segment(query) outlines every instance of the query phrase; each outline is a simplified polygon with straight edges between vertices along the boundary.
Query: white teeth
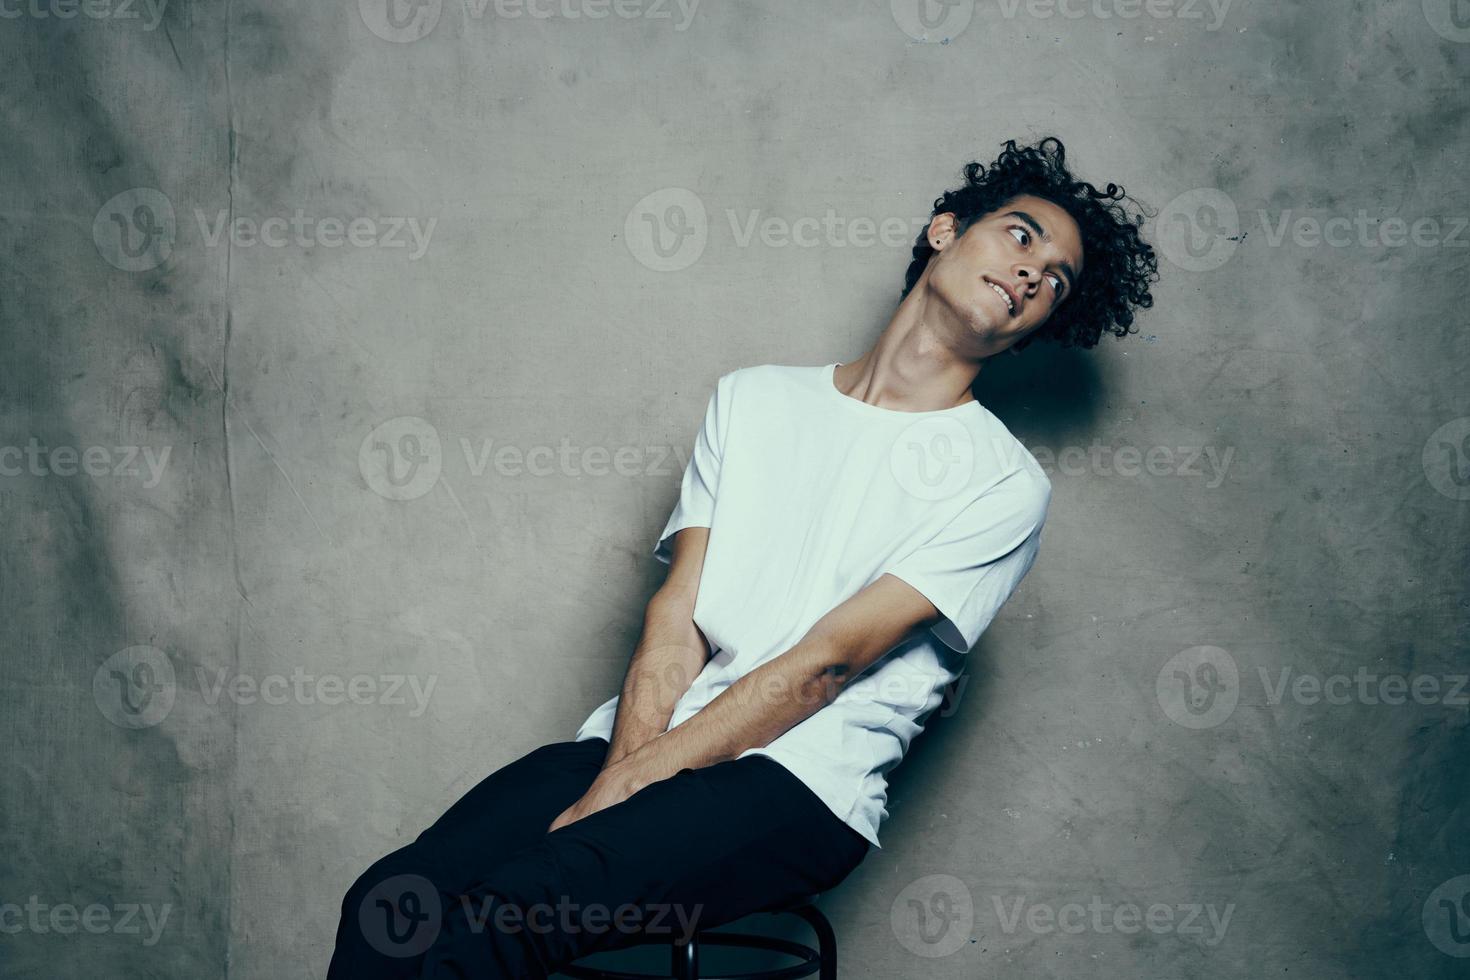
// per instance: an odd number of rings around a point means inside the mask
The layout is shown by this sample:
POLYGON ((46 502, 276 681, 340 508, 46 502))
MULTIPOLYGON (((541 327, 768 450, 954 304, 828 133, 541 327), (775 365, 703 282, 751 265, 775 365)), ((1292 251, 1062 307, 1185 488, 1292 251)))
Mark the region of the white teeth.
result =
POLYGON ((987 283, 1006 303, 1009 311, 1014 313, 1014 305, 1009 297, 1001 287, 993 283, 987 283))

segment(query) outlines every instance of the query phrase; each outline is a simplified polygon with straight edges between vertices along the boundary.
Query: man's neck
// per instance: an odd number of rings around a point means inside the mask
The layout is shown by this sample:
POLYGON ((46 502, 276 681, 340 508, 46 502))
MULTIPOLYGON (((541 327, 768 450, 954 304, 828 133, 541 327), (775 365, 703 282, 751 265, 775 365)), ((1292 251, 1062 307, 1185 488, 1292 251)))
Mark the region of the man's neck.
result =
POLYGON ((850 397, 881 408, 914 412, 949 409, 975 400, 971 391, 980 365, 959 358, 920 330, 895 331, 896 320, 870 350, 853 362, 840 364, 834 373, 833 382, 838 389, 850 397))

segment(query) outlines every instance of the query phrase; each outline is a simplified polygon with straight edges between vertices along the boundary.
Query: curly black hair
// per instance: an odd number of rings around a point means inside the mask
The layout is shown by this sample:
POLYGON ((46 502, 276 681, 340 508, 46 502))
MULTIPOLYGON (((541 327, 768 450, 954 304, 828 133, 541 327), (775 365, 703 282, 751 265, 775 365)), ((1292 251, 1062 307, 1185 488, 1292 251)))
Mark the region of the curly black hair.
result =
MULTIPOLYGON (((1032 147, 1019 147, 1011 139, 988 170, 976 161, 964 166, 966 185, 947 192, 935 201, 933 215, 949 212, 956 214, 958 235, 1020 194, 1044 198, 1064 209, 1079 225, 1084 257, 1083 271, 1073 292, 1041 327, 1013 346, 1017 351, 1038 338, 1066 347, 1092 348, 1106 332, 1122 338, 1132 332, 1133 308, 1150 308, 1154 302, 1148 285, 1159 278, 1156 251, 1138 234, 1145 217, 1129 215, 1123 204, 1130 200, 1121 188, 1110 182, 1104 191, 1071 175, 1065 164, 1065 148, 1058 138, 1048 135, 1032 147)), ((930 246, 927 225, 916 240, 902 295, 907 296, 921 276, 935 250, 930 246)))

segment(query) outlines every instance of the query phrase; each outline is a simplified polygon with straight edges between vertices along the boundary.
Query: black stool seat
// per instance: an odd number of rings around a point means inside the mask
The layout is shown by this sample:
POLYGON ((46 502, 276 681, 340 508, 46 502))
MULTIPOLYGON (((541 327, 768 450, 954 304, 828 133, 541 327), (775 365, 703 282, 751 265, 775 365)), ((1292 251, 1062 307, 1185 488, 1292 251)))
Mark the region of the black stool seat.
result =
MULTIPOLYGON (((766 915, 793 914, 805 920, 816 934, 817 948, 783 939, 752 934, 699 929, 687 943, 671 939, 671 972, 663 974, 624 971, 574 964, 563 966, 556 972, 581 980, 726 980, 793 980, 817 973, 820 980, 836 980, 836 938, 830 923, 815 904, 816 895, 792 903, 764 910, 766 915), (718 974, 700 973, 699 954, 703 946, 755 949, 786 955, 794 959, 795 963, 760 971, 718 974)), ((650 938, 634 945, 647 945, 662 940, 650 938)))

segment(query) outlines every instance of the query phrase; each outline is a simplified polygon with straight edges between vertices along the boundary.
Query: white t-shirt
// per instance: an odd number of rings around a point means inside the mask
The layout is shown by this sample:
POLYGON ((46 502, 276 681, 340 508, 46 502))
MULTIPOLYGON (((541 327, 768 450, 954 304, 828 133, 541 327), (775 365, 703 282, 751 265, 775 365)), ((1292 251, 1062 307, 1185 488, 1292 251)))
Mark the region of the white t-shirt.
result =
MULTIPOLYGON (((793 647, 818 619, 885 573, 899 577, 930 599, 944 618, 930 628, 918 628, 840 691, 835 700, 766 745, 739 754, 770 756, 794 773, 842 820, 879 848, 877 829, 886 817, 887 777, 961 668, 962 660, 1034 563, 1052 486, 1036 460, 999 420, 978 402, 927 412, 896 411, 868 404, 838 391, 829 366, 764 365, 737 369, 719 378, 682 479, 680 497, 652 553, 670 564, 674 532, 693 525, 711 529, 692 618, 710 643, 714 654, 674 709, 669 729, 688 719, 744 674, 793 647)), ((616 695, 592 712, 575 738, 611 737, 618 701, 616 695)))

